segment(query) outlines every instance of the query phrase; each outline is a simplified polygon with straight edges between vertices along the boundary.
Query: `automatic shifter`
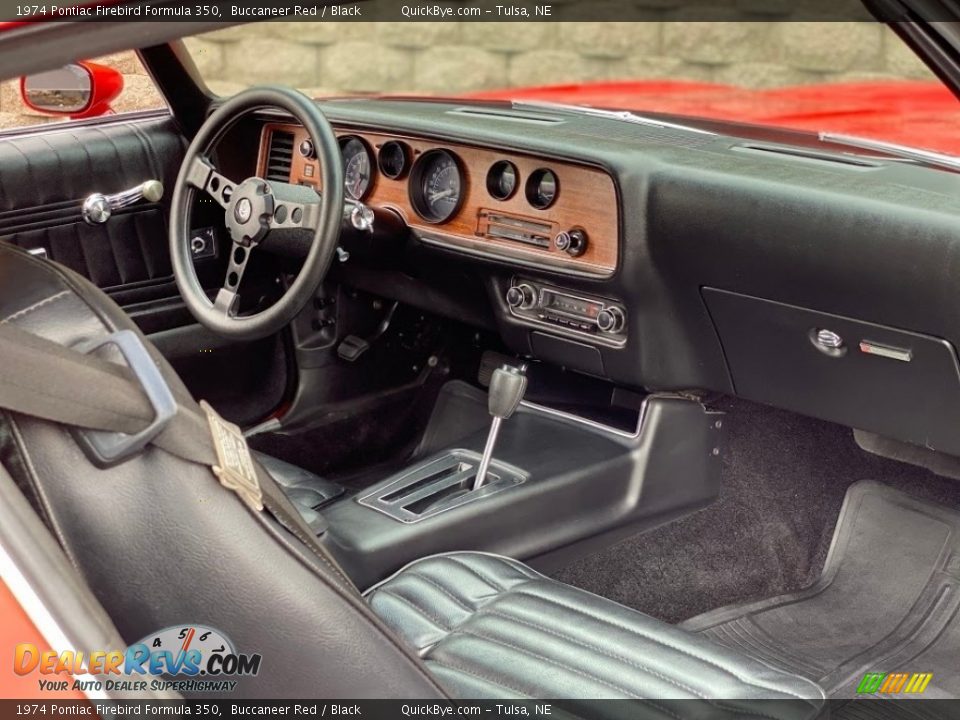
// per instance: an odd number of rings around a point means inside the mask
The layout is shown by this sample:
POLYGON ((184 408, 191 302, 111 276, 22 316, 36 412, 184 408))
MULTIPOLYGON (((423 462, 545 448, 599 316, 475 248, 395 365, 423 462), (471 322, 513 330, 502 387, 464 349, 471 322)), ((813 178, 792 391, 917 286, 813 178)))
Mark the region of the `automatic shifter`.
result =
POLYGON ((473 484, 473 490, 481 488, 485 483, 502 421, 512 416, 523 398, 528 382, 524 368, 505 365, 494 371, 489 385, 488 410, 492 417, 492 423, 481 460, 473 484))

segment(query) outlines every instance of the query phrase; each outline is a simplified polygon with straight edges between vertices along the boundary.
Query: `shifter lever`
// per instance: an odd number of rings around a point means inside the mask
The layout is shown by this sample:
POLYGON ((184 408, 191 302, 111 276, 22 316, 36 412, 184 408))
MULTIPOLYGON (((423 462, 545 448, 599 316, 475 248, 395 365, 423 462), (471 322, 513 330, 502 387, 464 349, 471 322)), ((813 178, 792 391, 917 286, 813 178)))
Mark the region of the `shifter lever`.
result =
POLYGON ((488 409, 493 419, 484 450, 473 484, 473 490, 481 488, 485 482, 502 421, 511 417, 518 407, 525 393, 528 382, 524 369, 508 365, 504 365, 493 372, 489 388, 488 409))

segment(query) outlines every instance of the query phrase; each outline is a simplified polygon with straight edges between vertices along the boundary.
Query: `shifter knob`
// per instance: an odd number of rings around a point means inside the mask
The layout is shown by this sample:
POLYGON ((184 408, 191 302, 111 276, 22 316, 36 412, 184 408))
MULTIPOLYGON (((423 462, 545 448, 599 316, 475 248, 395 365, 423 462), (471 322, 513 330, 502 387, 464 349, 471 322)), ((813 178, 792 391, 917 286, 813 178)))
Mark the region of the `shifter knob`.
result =
POLYGON ((517 409, 526 390, 528 381, 523 368, 504 365, 493 372, 489 388, 488 409, 493 419, 484 450, 474 479, 473 490, 481 488, 486 481, 501 423, 510 417, 517 409))
POLYGON ((527 388, 528 380, 522 369, 508 365, 504 365, 494 371, 490 381, 488 401, 488 409, 490 414, 496 418, 507 419, 511 417, 518 407, 527 388))

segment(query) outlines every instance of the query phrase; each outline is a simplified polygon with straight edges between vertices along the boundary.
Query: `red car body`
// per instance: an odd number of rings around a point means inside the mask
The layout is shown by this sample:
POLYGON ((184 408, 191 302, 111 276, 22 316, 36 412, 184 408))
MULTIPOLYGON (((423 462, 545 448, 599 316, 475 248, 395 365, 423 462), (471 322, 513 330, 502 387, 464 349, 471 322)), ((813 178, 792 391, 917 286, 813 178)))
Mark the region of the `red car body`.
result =
POLYGON ((859 136, 960 155, 960 102, 947 87, 936 81, 891 81, 809 85, 757 90, 717 84, 681 81, 624 81, 507 89, 470 94, 473 99, 517 99, 581 105, 638 112, 653 112, 747 123, 814 132, 825 131, 859 136))

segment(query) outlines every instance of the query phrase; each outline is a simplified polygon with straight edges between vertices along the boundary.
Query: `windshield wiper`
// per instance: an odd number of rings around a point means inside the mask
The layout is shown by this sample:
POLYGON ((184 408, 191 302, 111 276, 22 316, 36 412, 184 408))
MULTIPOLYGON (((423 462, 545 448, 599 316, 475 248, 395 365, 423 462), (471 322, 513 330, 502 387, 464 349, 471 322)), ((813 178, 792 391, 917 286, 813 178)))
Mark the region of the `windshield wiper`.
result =
POLYGON ((960 173, 960 157, 938 152, 921 149, 894 143, 848 135, 821 131, 817 134, 821 141, 844 145, 865 150, 870 150, 894 156, 898 158, 913 161, 946 169, 960 173))
POLYGON ((557 103, 546 101, 524 100, 514 100, 510 102, 514 109, 533 109, 550 110, 611 119, 641 125, 667 129, 671 129, 712 136, 716 135, 716 133, 698 128, 638 115, 629 111, 615 111, 585 106, 557 103))

